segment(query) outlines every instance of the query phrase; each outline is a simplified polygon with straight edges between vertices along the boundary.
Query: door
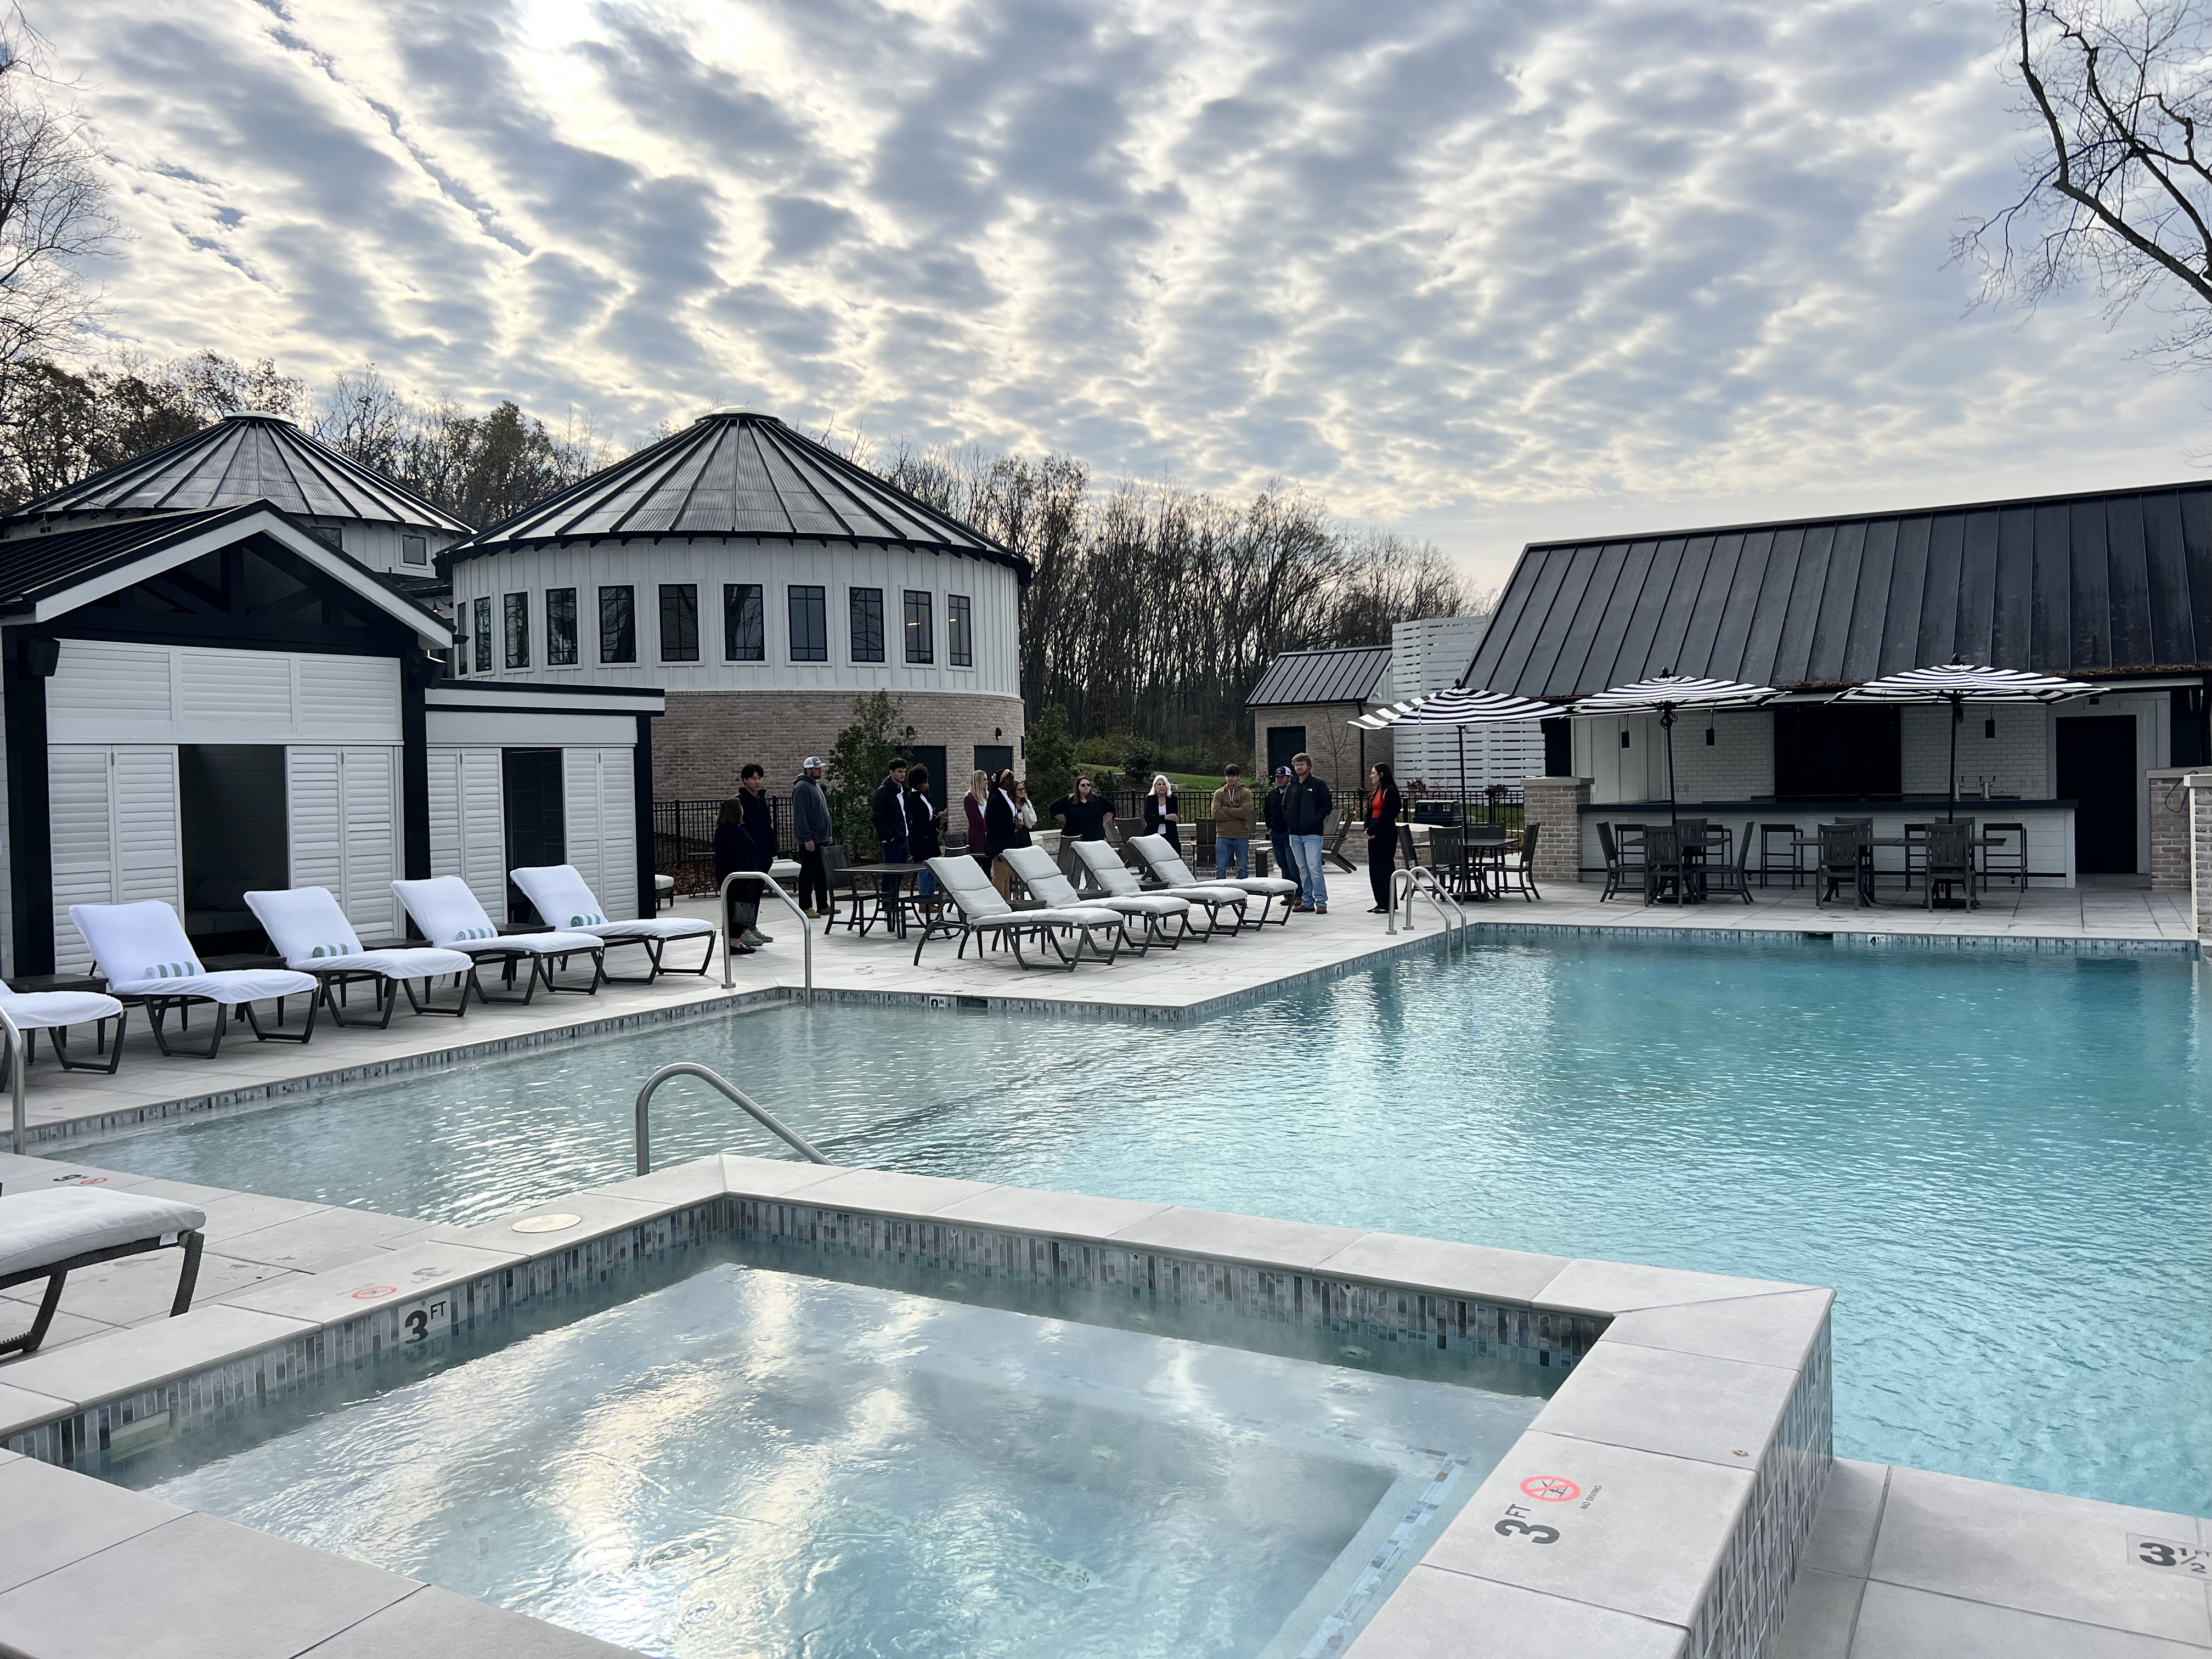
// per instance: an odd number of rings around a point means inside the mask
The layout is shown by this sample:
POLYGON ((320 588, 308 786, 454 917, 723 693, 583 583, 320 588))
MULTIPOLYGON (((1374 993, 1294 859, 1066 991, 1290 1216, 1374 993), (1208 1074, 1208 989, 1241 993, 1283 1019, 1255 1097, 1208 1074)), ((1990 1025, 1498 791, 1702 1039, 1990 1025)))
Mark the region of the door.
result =
POLYGON ((1272 726, 1267 729, 1267 770, 1270 780, 1278 769, 1291 766, 1292 756, 1307 750, 1306 728, 1303 726, 1272 726))
POLYGON ((974 750, 974 769, 986 773, 994 780, 1001 771, 1011 769, 1015 763, 1012 745, 992 744, 977 744, 974 750))
POLYGON ((68 906, 162 900, 183 915, 176 749, 171 746, 56 745, 48 750, 57 972, 85 972, 92 967, 92 955, 67 915, 68 906))
MULTIPOLYGON (((561 749, 504 749, 502 752, 502 804, 506 830, 506 869, 567 863, 564 762, 561 749)), ((537 912, 511 881, 507 884, 507 920, 519 922, 538 921, 537 912)))
POLYGON ((2057 796, 2075 800, 2075 845, 2077 873, 2135 873, 2137 868, 2137 799, 2140 785, 2136 715, 2065 717, 2057 720, 2057 796))

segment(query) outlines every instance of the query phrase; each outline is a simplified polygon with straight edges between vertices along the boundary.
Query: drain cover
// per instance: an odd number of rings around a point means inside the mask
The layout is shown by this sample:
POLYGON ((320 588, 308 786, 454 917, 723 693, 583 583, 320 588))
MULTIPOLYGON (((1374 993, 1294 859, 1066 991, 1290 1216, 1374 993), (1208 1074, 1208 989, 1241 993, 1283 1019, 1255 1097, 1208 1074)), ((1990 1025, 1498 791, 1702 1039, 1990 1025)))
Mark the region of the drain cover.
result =
POLYGON ((564 1230, 580 1224, 582 1218, 577 1214, 556 1212, 528 1217, 513 1224, 512 1231, 525 1233, 542 1233, 564 1230))

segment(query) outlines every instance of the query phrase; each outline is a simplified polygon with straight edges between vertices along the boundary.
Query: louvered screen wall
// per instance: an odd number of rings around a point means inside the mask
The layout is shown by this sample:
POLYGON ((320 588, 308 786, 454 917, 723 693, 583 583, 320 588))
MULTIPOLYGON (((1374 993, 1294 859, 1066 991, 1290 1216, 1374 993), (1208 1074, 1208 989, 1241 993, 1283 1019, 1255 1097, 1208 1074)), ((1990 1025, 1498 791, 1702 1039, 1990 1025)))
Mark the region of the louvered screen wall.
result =
POLYGON ((181 849, 179 830, 176 754, 173 746, 54 745, 48 750, 57 971, 83 972, 93 967, 91 954, 67 914, 70 904, 107 904, 158 899, 181 911, 181 849))
POLYGON ((564 750, 567 861, 578 869, 610 919, 623 920, 638 915, 633 754, 629 749, 568 749, 564 750))
POLYGON ((489 915, 497 919, 507 914, 501 750, 495 748, 433 747, 428 752, 428 809, 433 876, 460 875, 489 915))
POLYGON ((399 875, 398 750, 380 746, 333 747, 293 745, 287 751, 292 886, 322 885, 333 893, 364 944, 391 942, 400 934, 399 910, 390 885, 399 875))

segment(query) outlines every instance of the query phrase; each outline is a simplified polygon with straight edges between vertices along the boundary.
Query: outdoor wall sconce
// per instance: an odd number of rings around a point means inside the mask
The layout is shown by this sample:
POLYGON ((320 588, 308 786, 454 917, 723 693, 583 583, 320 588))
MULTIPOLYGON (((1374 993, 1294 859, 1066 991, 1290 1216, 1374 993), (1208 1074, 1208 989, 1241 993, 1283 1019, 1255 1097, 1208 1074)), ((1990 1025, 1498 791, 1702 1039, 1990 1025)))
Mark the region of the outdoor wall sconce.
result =
POLYGON ((1996 734, 1996 724, 1993 717, 1984 720, 1984 738, 1994 739, 1996 734))
POLYGON ((1625 730, 1620 734, 1620 747, 1625 750, 1631 747, 1631 733, 1625 730))
POLYGON ((1716 742, 1715 729, 1710 726, 1705 729, 1704 739, 1706 746, 1714 746, 1716 742))

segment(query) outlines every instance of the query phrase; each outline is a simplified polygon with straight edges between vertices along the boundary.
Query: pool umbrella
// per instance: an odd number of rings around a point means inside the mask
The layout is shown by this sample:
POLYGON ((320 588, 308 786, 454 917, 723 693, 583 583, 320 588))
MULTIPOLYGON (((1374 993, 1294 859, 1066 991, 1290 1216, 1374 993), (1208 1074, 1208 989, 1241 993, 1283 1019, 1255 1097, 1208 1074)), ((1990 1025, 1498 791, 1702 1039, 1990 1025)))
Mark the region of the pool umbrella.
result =
POLYGON ((1524 721, 1556 716, 1561 711, 1553 704, 1507 694, 1455 686, 1389 705, 1347 722, 1363 730, 1382 730, 1401 726, 1451 726, 1458 728, 1460 799, 1463 805, 1467 799, 1464 749, 1465 728, 1469 725, 1524 721))
POLYGON ((1776 688, 1669 673, 1578 699, 1571 708, 1575 715, 1607 715, 1658 713, 1666 738, 1670 823, 1677 821, 1672 732, 1677 710, 1714 711, 1754 708, 1780 695, 1776 688))
POLYGON ((2051 702, 2096 690, 2094 685, 2027 671, 2005 670, 1954 662, 1944 665, 1905 671, 1878 678, 1840 693, 1832 701, 1894 704, 1948 702, 1951 708, 1949 783, 1946 822, 1954 821, 1957 796, 1957 735, 1966 702, 2012 704, 2051 702))

